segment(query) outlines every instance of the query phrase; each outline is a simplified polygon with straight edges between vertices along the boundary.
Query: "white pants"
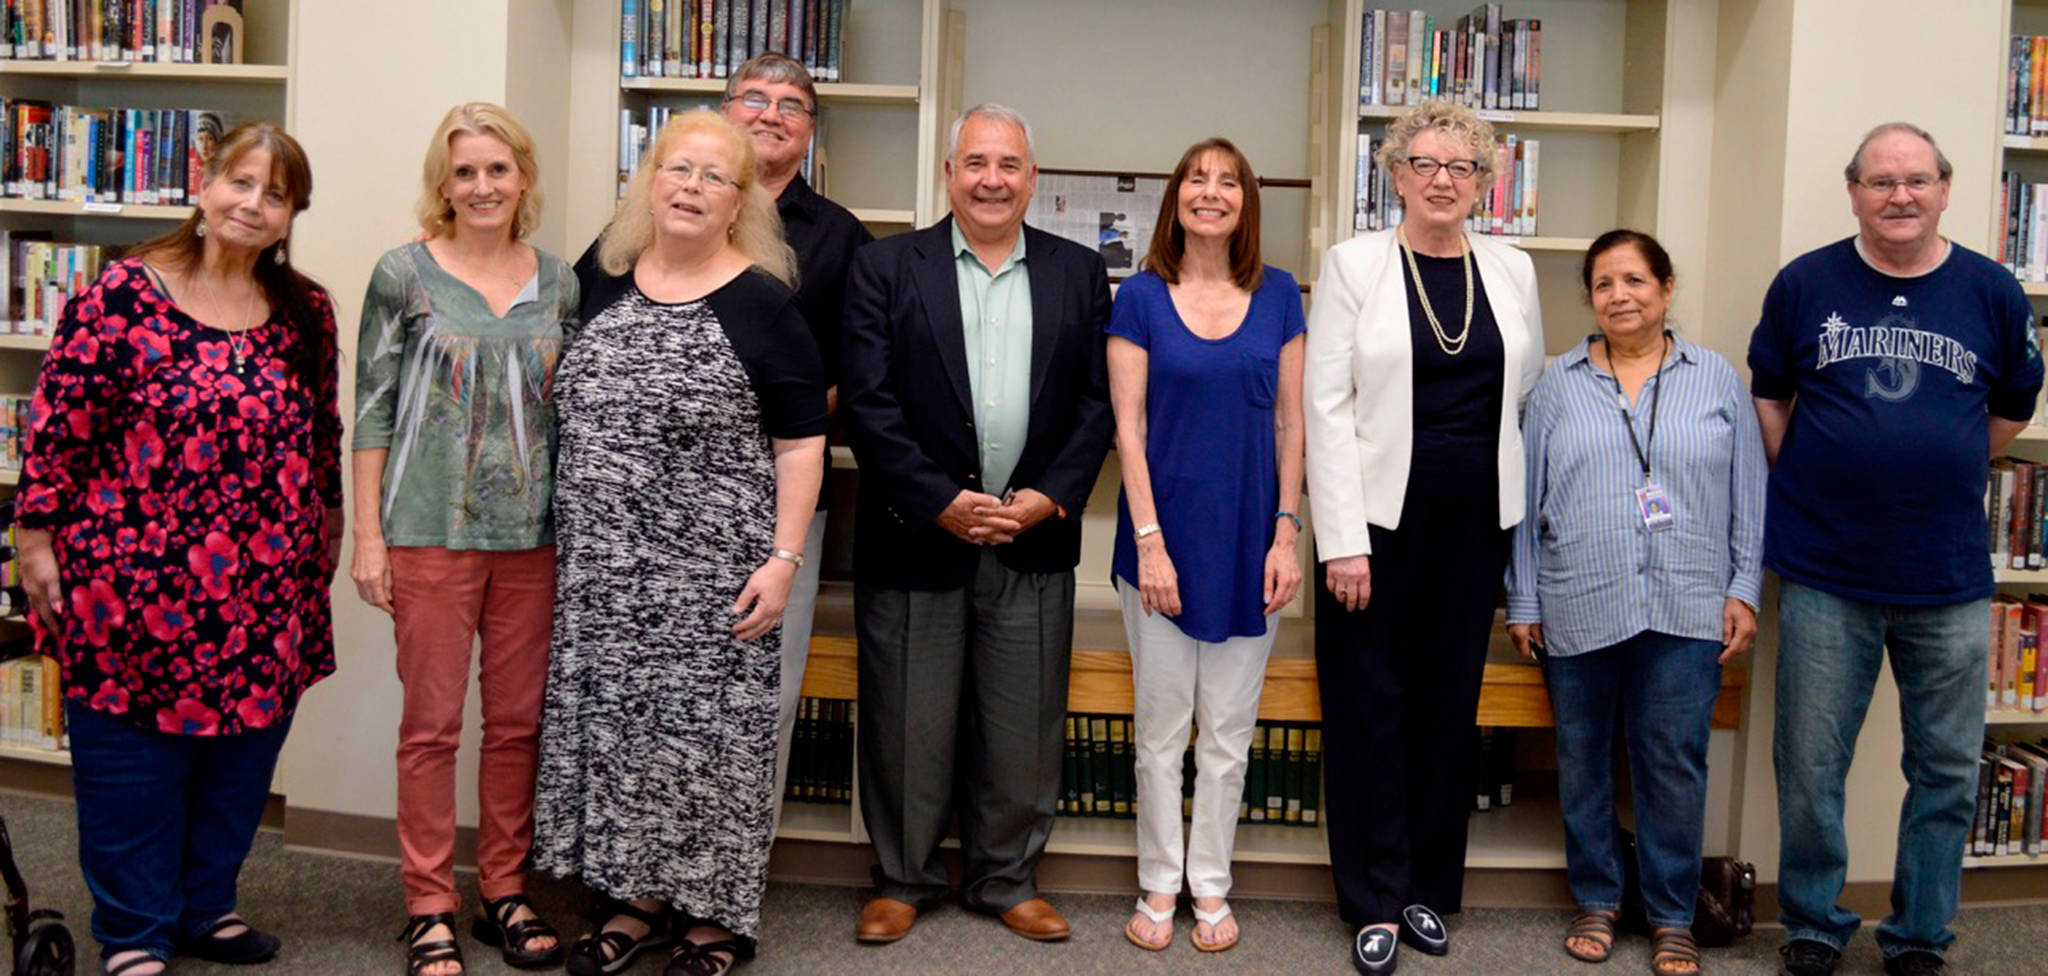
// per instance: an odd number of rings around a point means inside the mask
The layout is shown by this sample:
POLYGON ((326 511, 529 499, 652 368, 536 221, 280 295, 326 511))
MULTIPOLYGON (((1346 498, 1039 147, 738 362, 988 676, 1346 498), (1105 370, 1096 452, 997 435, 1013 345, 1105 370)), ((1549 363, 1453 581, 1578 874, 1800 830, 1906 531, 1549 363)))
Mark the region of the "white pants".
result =
POLYGON ((819 509, 813 516, 804 546, 804 565, 799 567, 782 621, 779 717, 773 808, 773 821, 778 827, 786 787, 796 714, 814 621, 827 512, 819 509))
POLYGON ((1184 878, 1193 897, 1227 897, 1237 816, 1267 660, 1277 634, 1278 616, 1269 616, 1264 636, 1235 638, 1219 643, 1200 642, 1186 635, 1164 614, 1145 615, 1139 590, 1117 580, 1133 671, 1135 710, 1138 875, 1143 891, 1179 894, 1184 878), (1194 806, 1187 836, 1182 837, 1182 764, 1192 717, 1198 729, 1194 806))

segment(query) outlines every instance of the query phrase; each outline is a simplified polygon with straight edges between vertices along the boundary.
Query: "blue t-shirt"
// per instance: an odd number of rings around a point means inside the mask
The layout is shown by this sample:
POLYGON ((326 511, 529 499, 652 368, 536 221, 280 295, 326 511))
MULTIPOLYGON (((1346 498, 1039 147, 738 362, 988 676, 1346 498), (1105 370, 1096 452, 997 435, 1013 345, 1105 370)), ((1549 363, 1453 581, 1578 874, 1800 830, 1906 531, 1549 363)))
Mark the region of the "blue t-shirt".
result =
MULTIPOLYGON (((1301 299, 1295 280, 1286 272, 1267 266, 1239 329, 1215 341, 1196 336, 1179 318, 1164 280, 1147 271, 1130 277, 1118 290, 1107 332, 1148 349, 1146 457, 1158 522, 1177 577, 1183 612, 1174 621, 1186 635, 1204 643, 1265 634, 1263 567, 1273 537, 1278 491, 1274 418, 1281 346, 1306 331, 1301 299)), ((1138 578, 1133 528, 1126 499, 1120 495, 1113 572, 1134 586, 1138 578)))
POLYGON ((1782 269, 1768 290, 1749 353, 1753 392, 1760 398, 1797 401, 1768 486, 1764 563, 1786 579, 1855 600, 1941 606, 1982 598, 1993 590, 1984 497, 1989 460, 1988 415, 2026 422, 2044 378, 2029 303, 2010 271, 1953 242, 1947 258, 1931 272, 1906 279, 1871 268, 1850 238, 1805 254, 1782 269))

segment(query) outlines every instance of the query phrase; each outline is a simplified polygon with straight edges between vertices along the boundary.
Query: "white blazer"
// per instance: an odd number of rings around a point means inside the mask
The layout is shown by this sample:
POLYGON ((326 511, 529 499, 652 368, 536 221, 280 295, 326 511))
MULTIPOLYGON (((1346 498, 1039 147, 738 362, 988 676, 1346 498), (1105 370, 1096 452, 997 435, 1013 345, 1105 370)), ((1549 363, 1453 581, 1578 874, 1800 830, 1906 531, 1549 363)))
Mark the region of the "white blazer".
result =
MULTIPOLYGON (((1409 274, 1392 229, 1358 236, 1330 248, 1314 286, 1306 346, 1305 391, 1306 466, 1318 556, 1322 561, 1371 553, 1368 525, 1398 529, 1410 470, 1413 435, 1413 350, 1404 277, 1409 274)), ((1502 408, 1498 441, 1499 514, 1502 529, 1520 523, 1525 509, 1524 452, 1518 423, 1522 405, 1542 372, 1545 346, 1533 264, 1524 252, 1478 235, 1468 235, 1481 282, 1501 335, 1504 351, 1502 408)))

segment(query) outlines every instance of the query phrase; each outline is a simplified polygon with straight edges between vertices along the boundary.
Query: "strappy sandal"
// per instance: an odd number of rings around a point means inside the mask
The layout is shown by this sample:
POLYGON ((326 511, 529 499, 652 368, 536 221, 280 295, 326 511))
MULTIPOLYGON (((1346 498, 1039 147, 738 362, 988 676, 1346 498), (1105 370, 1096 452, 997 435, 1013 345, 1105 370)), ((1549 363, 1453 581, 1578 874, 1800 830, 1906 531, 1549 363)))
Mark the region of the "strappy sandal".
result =
POLYGON ((643 911, 625 901, 610 901, 605 922, 622 915, 649 925, 649 933, 638 939, 620 931, 605 931, 601 928, 574 943, 568 950, 565 969, 572 976, 612 976, 628 967, 641 951, 668 946, 671 937, 670 924, 664 913, 643 911))
POLYGON ((217 919, 197 937, 179 940, 175 947, 176 954, 227 965, 250 965, 266 962, 275 957, 281 947, 281 941, 276 937, 256 929, 237 913, 231 912, 217 919), (221 937, 216 934, 224 929, 239 925, 245 930, 231 937, 221 937))
POLYGON ((410 916, 407 925, 398 936, 398 940, 408 943, 406 976, 419 976, 429 965, 452 961, 466 974, 466 968, 459 945, 452 934, 455 930, 455 920, 452 913, 445 912, 410 916), (446 926, 451 934, 448 938, 424 942, 420 941, 428 931, 437 925, 446 926))
POLYGON ((1650 970, 1656 976, 1699 976, 1703 971, 1703 959, 1698 945, 1689 931, 1684 929, 1659 927, 1652 930, 1653 943, 1650 970))
POLYGON ((1136 918, 1127 921, 1124 932, 1130 942, 1142 949, 1156 952, 1168 948, 1173 940, 1172 923, 1176 913, 1176 908, 1158 909, 1153 907, 1143 895, 1137 897, 1135 910, 1136 914, 1142 915, 1156 925, 1167 926, 1165 938, 1155 942, 1144 941, 1137 933, 1134 927, 1136 918))
POLYGON ((484 899, 481 905, 482 913, 472 921, 472 935, 486 946, 499 948, 506 964, 518 968, 535 968, 552 966, 560 962, 564 951, 559 934, 555 929, 536 915, 518 922, 510 921, 521 907, 532 910, 532 904, 524 894, 516 894, 494 899, 484 899), (526 949, 534 940, 551 937, 556 944, 541 950, 526 949))
POLYGON ((1610 957, 1615 937, 1615 926, 1619 918, 1619 913, 1611 910, 1586 910, 1575 916, 1568 928, 1563 941, 1564 950, 1574 958, 1587 963, 1603 963, 1610 957), (1574 947, 1574 940, 1585 940, 1597 943, 1601 947, 1596 951, 1587 951, 1574 947))
POLYGON ((740 962, 753 958, 753 948, 739 939, 725 939, 702 943, 680 939, 672 951, 670 962, 663 972, 663 976, 721 976, 740 962))
MULTIPOLYGON (((139 967, 156 964, 159 968, 147 976, 161 976, 168 971, 168 961, 147 951, 139 951, 137 954, 117 964, 108 965, 104 970, 104 976, 126 976, 139 967)), ((142 976, 142 974, 133 974, 133 976, 142 976)))
MULTIPOLYGON (((1226 901, 1220 908, 1212 912, 1201 909, 1198 904, 1192 906, 1193 914, 1198 923, 1205 923, 1210 925, 1212 932, 1216 931, 1222 921, 1234 913, 1226 901)), ((1190 942, 1196 949, 1203 952, 1222 952, 1235 946, 1239 940, 1237 936, 1221 942, 1203 942, 1199 935, 1199 927, 1190 931, 1190 942)))

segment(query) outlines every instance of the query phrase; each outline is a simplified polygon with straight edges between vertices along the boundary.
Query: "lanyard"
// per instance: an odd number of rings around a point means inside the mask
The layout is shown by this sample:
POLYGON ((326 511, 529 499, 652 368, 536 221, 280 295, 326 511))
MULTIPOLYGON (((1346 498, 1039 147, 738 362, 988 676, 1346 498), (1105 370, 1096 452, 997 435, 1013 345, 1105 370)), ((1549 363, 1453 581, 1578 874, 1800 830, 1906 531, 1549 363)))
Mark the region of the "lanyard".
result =
MULTIPOLYGON (((1657 383, 1650 396, 1650 420, 1647 434, 1643 441, 1639 442, 1630 419, 1626 394, 1618 389, 1617 399, 1630 444, 1640 464, 1645 484, 1651 484, 1651 468, 1647 453, 1648 447, 1654 443, 1659 403, 1663 384, 1661 374, 1664 361, 1669 356, 1669 339, 1667 335, 1658 367, 1651 375, 1657 383)), ((1610 352, 1609 361, 1611 367, 1612 361, 1610 352)), ((1617 375, 1616 380, 1619 388, 1619 379, 1617 375)))

